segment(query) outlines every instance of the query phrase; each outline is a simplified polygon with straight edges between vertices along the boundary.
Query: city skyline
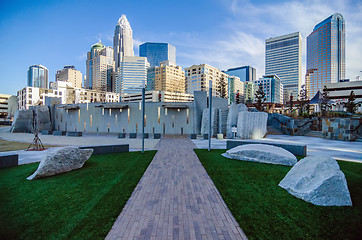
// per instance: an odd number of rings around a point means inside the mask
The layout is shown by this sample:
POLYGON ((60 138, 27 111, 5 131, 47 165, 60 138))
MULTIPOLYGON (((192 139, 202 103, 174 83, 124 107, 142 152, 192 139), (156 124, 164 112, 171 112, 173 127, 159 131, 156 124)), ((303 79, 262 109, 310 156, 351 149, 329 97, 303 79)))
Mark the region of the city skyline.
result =
POLYGON ((123 1, 112 1, 106 5, 108 11, 97 11, 98 16, 75 15, 77 11, 88 12, 96 10, 95 4, 80 1, 48 2, 29 3, 25 2, 18 2, 0 3, 0 31, 4 37, 0 40, 1 46, 8 46, 3 50, 0 62, 2 75, 0 79, 2 86, 1 93, 14 94, 26 85, 27 69, 32 65, 39 64, 43 65, 49 69, 49 81, 54 81, 56 72, 66 65, 73 65, 85 75, 86 63, 86 54, 92 45, 100 40, 107 46, 113 46, 114 27, 122 14, 126 15, 133 29, 134 47, 135 55, 138 56, 138 46, 145 42, 168 42, 177 48, 177 64, 184 68, 199 64, 208 64, 221 70, 246 65, 254 66, 257 71, 257 78, 264 74, 265 51, 264 45, 265 39, 298 31, 302 33, 303 43, 302 76, 306 71, 305 67, 306 61, 305 39, 312 32, 315 25, 334 13, 339 12, 344 16, 346 24, 346 78, 353 80, 361 71, 361 63, 362 21, 359 16, 362 11, 362 4, 356 1, 339 1, 331 3, 327 1, 303 1, 285 2, 281 1, 271 4, 261 1, 252 3, 248 1, 213 1, 209 2, 202 1, 195 3, 194 8, 190 10, 188 1, 171 3, 163 2, 163 7, 159 9, 155 3, 142 2, 142 6, 131 2, 123 1), (212 13, 218 8, 218 16, 212 13), (273 17, 269 15, 272 11, 273 17))

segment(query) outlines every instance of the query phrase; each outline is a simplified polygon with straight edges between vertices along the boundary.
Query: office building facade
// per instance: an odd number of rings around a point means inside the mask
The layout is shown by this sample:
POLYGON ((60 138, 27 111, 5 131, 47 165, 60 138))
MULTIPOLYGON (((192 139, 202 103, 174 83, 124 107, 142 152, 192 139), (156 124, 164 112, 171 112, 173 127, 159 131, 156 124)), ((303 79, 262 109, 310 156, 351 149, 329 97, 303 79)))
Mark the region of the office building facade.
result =
POLYGON ((65 67, 61 70, 58 70, 56 74, 56 81, 63 81, 71 83, 73 87, 78 88, 82 88, 82 74, 80 71, 76 70, 74 66, 63 66, 65 67))
POLYGON ((48 70, 45 66, 41 65, 33 65, 29 67, 28 74, 27 86, 32 87, 48 88, 48 70))
POLYGON ((266 75, 253 82, 255 85, 255 90, 256 92, 258 88, 259 90, 259 85, 261 84, 266 97, 266 101, 264 102, 271 103, 278 103, 283 104, 283 86, 280 79, 277 75, 266 75))
POLYGON ((302 40, 301 36, 299 32, 289 34, 285 35, 271 38, 265 40, 266 53, 265 58, 265 75, 277 75, 280 79, 283 85, 284 93, 284 99, 289 99, 290 95, 293 95, 294 99, 296 99, 300 91, 302 80, 302 40))
POLYGON ((123 94, 139 93, 142 91, 142 87, 146 85, 147 77, 147 68, 150 66, 145 57, 125 56, 123 59, 116 75, 115 88, 115 92, 123 94))
POLYGON ((240 78, 235 76, 229 76, 228 83, 228 94, 229 92, 228 102, 229 106, 231 103, 244 103, 245 101, 245 97, 244 99, 245 93, 245 85, 244 87, 245 82, 240 81, 240 78))
POLYGON ((207 64, 201 64, 199 65, 194 65, 190 67, 185 69, 186 85, 186 93, 192 94, 196 91, 209 91, 209 81, 213 82, 212 83, 212 92, 213 96, 221 97, 224 98, 228 98, 228 83, 229 75, 223 72, 218 69, 207 64))
MULTIPOLYGON (((155 77, 154 90, 159 91, 173 92, 180 93, 185 93, 185 73, 180 66, 176 66, 171 63, 170 64, 170 60, 165 62, 161 62, 159 67, 155 67, 155 77)), ((151 81, 146 80, 150 83, 151 81)))
POLYGON ((115 75, 114 70, 115 64, 113 58, 113 47, 105 47, 100 41, 92 46, 90 52, 88 52, 87 57, 86 66, 87 64, 87 75, 84 86, 87 89, 92 89, 101 91, 105 91, 114 92, 114 83, 115 75))
POLYGON ((307 58, 306 85, 310 97, 313 97, 318 91, 323 89, 325 84, 330 83, 335 83, 339 82, 345 78, 345 24, 343 16, 339 13, 335 13, 315 26, 312 33, 307 38, 307 58))
POLYGON ((243 67, 230 68, 224 72, 231 76, 235 76, 239 77, 240 81, 245 82, 251 82, 256 80, 256 70, 254 67, 248 66, 241 66, 243 67))
POLYGON ((119 19, 117 24, 115 30, 113 41, 114 56, 115 68, 115 72, 119 72, 118 71, 125 56, 134 56, 133 43, 132 29, 128 20, 125 15, 122 15, 119 19))
POLYGON ((140 57, 146 57, 151 67, 160 66, 160 63, 165 61, 169 61, 173 63, 174 64, 176 64, 176 47, 168 43, 159 43, 148 42, 141 44, 139 47, 139 53, 140 57))

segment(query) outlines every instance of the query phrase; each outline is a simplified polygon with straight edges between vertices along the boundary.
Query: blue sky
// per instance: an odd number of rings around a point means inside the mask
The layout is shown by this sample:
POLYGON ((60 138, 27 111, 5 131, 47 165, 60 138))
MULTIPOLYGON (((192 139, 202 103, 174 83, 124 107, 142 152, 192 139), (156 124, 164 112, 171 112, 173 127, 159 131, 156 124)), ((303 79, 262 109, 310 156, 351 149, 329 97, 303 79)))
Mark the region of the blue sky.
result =
POLYGON ((138 45, 144 42, 168 42, 176 46, 177 65, 188 67, 194 64, 207 63, 222 70, 243 65, 250 65, 256 68, 258 77, 264 73, 265 39, 298 31, 303 35, 303 77, 305 73, 305 40, 316 24, 336 12, 340 12, 346 20, 346 77, 352 79, 361 74, 362 68, 362 2, 357 0, 351 1, 342 0, 330 1, 316 0, 276 1, 218 0, 181 1, 141 0, 91 1, 76 0, 40 1, 8 1, 0 0, 0 46, 2 47, 0 55, 0 93, 16 95, 17 91, 26 86, 27 72, 29 65, 41 64, 49 68, 49 81, 54 81, 56 71, 62 69, 64 65, 73 65, 85 75, 86 55, 92 45, 100 40, 107 46, 111 46, 115 26, 121 14, 126 14, 133 30, 134 45, 135 53, 138 54, 138 45))

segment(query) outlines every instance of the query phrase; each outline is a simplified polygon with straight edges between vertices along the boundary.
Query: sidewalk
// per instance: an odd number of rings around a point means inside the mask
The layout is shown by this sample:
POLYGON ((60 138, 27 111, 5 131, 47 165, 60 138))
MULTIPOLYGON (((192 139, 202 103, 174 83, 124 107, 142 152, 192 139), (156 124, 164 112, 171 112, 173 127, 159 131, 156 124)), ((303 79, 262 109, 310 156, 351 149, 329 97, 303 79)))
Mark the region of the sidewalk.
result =
POLYGON ((164 137, 157 146, 158 151, 109 233, 106 239, 247 239, 224 202, 220 194, 193 151, 194 145, 189 138, 178 138, 164 137))

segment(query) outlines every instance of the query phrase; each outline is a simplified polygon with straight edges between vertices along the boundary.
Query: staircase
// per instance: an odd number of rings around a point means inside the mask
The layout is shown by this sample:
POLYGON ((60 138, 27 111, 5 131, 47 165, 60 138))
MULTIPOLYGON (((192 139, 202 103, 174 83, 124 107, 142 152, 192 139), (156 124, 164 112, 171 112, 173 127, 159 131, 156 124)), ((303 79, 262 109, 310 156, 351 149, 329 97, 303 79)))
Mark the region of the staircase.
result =
POLYGON ((267 135, 283 135, 283 132, 280 130, 272 126, 267 126, 267 135))

